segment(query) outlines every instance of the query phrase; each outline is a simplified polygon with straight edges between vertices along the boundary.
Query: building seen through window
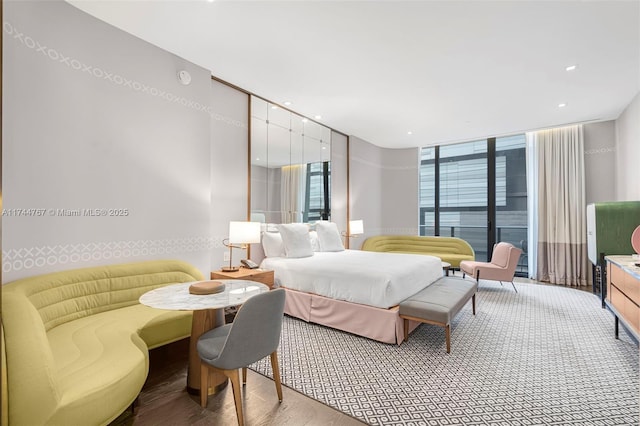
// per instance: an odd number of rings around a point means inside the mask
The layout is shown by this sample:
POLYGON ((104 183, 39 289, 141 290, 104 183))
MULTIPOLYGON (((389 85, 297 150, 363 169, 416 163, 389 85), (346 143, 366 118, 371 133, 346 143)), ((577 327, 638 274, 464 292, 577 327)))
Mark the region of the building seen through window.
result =
POLYGON ((507 241, 524 250, 518 268, 518 275, 527 275, 527 197, 526 174, 526 143, 525 134, 442 146, 426 147, 421 149, 419 203, 420 213, 420 235, 452 236, 462 238, 471 244, 476 254, 476 260, 487 261, 494 242, 507 241))
POLYGON ((319 220, 329 220, 330 214, 328 206, 330 206, 330 161, 323 162, 307 163, 307 169, 305 207, 304 211, 305 213, 304 222, 311 222, 319 220))

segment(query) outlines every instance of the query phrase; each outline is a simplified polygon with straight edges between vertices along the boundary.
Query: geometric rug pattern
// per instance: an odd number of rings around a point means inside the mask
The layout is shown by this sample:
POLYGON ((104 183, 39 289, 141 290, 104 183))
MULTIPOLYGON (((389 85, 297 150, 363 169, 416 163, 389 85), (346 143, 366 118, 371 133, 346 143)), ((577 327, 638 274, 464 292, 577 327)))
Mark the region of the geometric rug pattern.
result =
MULTIPOLYGON (((470 302, 459 312, 452 324, 450 354, 446 354, 444 328, 423 324, 412 333, 408 341, 398 346, 379 342, 285 316, 278 353, 283 384, 321 402, 372 425, 637 425, 639 418, 639 358, 637 345, 621 328, 619 341, 614 338, 613 315, 602 308, 599 299, 591 293, 562 287, 517 283, 518 294, 508 285, 481 281, 477 299, 477 313, 473 317, 470 302)), ((261 374, 273 377, 267 358, 250 367, 261 374)))

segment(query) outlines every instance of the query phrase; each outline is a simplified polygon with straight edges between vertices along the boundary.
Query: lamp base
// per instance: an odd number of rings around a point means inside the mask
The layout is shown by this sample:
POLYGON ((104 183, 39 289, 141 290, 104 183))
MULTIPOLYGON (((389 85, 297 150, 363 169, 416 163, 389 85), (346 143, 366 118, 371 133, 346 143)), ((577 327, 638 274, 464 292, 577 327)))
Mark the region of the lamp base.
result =
POLYGON ((240 268, 239 267, 231 266, 224 266, 226 267, 222 267, 221 270, 223 272, 235 272, 239 271, 240 268))

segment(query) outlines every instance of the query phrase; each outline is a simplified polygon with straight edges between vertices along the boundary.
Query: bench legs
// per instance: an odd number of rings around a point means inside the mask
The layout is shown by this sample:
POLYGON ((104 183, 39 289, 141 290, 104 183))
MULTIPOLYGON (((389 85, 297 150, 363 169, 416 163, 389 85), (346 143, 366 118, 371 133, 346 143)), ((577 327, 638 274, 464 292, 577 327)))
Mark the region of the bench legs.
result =
POLYGON ((446 349, 447 353, 450 353, 450 324, 446 324, 445 326, 446 344, 446 349))
POLYGON ((474 293, 472 297, 472 312, 474 316, 476 313, 476 294, 474 293))
MULTIPOLYGON (((451 337, 450 324, 448 323, 446 324, 425 319, 416 317, 406 316, 400 315, 401 318, 403 318, 404 332, 404 342, 408 341, 409 320, 413 320, 416 321, 440 326, 445 328, 446 348, 446 352, 450 354, 450 343, 451 337)), ((476 294, 474 293, 471 298, 472 302, 472 310, 474 316, 476 313, 476 294)))

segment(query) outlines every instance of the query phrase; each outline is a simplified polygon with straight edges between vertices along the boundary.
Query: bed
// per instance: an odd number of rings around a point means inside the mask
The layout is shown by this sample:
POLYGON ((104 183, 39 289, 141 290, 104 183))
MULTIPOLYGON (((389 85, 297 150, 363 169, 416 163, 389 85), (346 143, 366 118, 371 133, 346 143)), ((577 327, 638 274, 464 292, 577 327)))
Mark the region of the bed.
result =
MULTIPOLYGON (((316 245, 310 255, 288 257, 285 250, 269 248, 262 239, 266 257, 261 263, 261 268, 274 271, 275 285, 287 290, 285 313, 298 318, 363 336, 386 343, 401 344, 404 335, 403 322, 399 317, 397 304, 426 287, 442 276, 441 260, 435 256, 360 251, 334 247, 333 251, 324 251, 316 245)), ((419 323, 411 323, 411 329, 415 328, 419 323)))

